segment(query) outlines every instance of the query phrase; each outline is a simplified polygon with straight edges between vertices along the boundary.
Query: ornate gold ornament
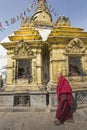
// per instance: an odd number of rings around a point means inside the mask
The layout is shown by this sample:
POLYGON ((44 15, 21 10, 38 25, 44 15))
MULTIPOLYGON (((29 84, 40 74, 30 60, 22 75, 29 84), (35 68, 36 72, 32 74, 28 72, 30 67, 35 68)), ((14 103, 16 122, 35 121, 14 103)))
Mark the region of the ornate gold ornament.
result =
POLYGON ((26 59, 24 58, 30 58, 34 57, 34 54, 30 46, 31 45, 29 45, 22 40, 21 40, 17 46, 15 47, 14 52, 14 57, 12 57, 17 59, 20 58, 24 59, 22 58, 26 59))
POLYGON ((66 47, 66 51, 69 53, 84 53, 85 51, 85 47, 82 41, 78 38, 74 38, 74 39, 70 41, 68 45, 66 47))

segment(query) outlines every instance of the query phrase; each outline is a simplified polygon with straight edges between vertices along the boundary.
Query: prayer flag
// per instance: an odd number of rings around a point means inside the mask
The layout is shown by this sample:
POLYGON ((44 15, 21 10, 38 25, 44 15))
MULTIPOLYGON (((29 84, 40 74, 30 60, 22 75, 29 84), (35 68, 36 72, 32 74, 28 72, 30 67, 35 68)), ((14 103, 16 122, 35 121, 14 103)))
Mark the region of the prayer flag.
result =
POLYGON ((4 32, 2 31, 4 30, 0 29, 1 32, 4 32))
POLYGON ((0 21, 0 27, 2 27, 2 23, 0 21))
POLYGON ((24 11, 24 16, 26 16, 26 11, 24 11))
POLYGON ((16 22, 16 20, 13 16, 13 22, 16 22))
POLYGON ((6 19, 5 24, 6 22, 6 26, 9 26, 9 23, 6 19))

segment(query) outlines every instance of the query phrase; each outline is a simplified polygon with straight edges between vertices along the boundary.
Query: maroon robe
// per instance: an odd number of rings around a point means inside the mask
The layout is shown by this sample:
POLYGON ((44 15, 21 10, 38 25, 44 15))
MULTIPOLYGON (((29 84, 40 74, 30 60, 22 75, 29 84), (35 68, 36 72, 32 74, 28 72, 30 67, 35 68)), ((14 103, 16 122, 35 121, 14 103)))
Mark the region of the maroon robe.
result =
POLYGON ((57 91, 58 103, 58 107, 56 113, 56 118, 61 121, 61 122, 71 118, 73 117, 73 114, 71 109, 72 103, 72 90, 70 85, 68 81, 62 76, 61 76, 58 82, 57 87, 57 91))

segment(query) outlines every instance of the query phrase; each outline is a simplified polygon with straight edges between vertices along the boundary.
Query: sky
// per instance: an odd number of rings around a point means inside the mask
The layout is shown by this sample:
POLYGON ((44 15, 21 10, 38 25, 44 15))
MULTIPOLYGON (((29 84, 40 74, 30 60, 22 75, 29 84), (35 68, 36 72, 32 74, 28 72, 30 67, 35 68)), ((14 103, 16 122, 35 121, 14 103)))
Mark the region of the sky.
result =
MULTIPOLYGON (((69 17, 71 24, 71 26, 75 27, 82 28, 86 31, 87 31, 87 0, 47 0, 48 5, 51 5, 51 9, 52 8, 60 15, 66 15, 64 16, 69 17)), ((10 19, 14 17, 15 18, 17 18, 18 14, 23 13, 24 13, 25 10, 30 7, 34 0, 0 0, 0 21, 3 25, 4 27, 5 25, 5 29, 2 33, 0 30, 0 41, 1 41, 6 37, 12 34, 14 30, 15 30, 19 29, 21 21, 22 20, 18 20, 13 24, 11 24, 8 26, 7 27, 5 21, 10 19)), ((1 62, 4 60, 1 60, 1 59, 5 58, 2 54, 6 55, 6 51, 2 48, 4 47, 0 47, 0 60, 0 65, 5 62, 1 62)), ((31 17, 36 7, 36 5, 34 8, 30 10, 30 12, 26 15, 31 17)), ((57 20, 58 16, 55 16, 53 12, 52 15, 52 16, 54 23, 57 20)), ((5 63, 6 65, 6 60, 5 63)))

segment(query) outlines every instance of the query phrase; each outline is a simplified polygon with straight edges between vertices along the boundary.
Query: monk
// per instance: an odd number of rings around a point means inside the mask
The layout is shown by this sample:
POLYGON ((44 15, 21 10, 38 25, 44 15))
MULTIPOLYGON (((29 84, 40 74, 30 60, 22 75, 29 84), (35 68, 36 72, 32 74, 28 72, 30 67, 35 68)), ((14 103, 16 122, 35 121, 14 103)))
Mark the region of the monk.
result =
POLYGON ((71 110, 72 104, 72 91, 71 87, 69 83, 65 77, 61 75, 63 74, 60 72, 57 73, 58 79, 57 88, 56 89, 58 101, 58 107, 56 113, 56 120, 55 121, 56 125, 59 125, 65 122, 65 121, 70 122, 74 122, 72 108, 71 110))

